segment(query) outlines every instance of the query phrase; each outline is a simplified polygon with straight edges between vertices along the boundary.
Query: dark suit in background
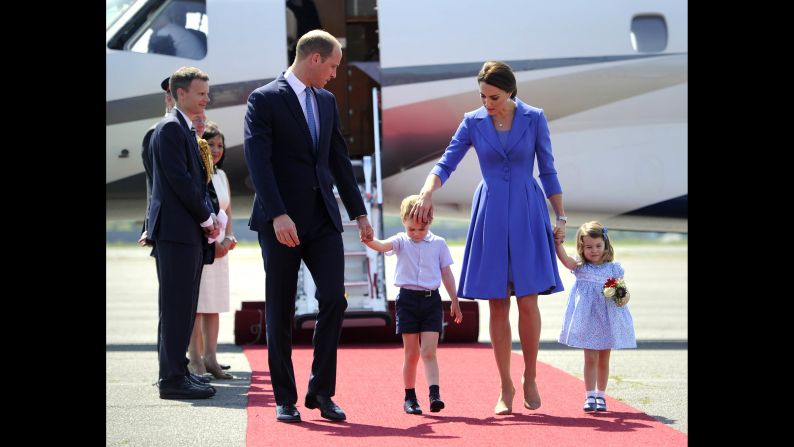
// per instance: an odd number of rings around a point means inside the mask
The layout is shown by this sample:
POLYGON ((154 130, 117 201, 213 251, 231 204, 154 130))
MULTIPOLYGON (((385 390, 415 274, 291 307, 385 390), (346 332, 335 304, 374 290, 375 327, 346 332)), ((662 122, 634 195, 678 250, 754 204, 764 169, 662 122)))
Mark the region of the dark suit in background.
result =
MULTIPOLYGON (((149 145, 150 140, 156 126, 156 123, 147 130, 144 136, 142 143, 142 150, 141 155, 145 173, 146 189, 146 209, 141 231, 141 236, 138 242, 143 246, 151 246, 152 242, 147 233, 147 223, 148 219, 152 188, 152 164, 151 153, 149 145)), ((173 106, 173 98, 170 93, 170 76, 164 79, 160 85, 161 89, 165 92, 164 98, 167 117, 173 106)), ((151 255, 154 256, 153 249, 151 255)))
POLYGON ((337 106, 333 94, 323 89, 314 89, 320 123, 316 150, 298 96, 282 74, 274 81, 256 90, 249 96, 244 128, 244 147, 246 159, 256 192, 249 227, 258 232, 266 276, 266 321, 269 365, 276 405, 293 405, 298 401, 291 355, 297 276, 301 260, 305 262, 318 288, 319 311, 313 339, 314 355, 307 395, 330 397, 335 395, 337 347, 347 302, 344 296, 344 260, 341 215, 331 186, 335 183, 351 220, 366 213, 340 129, 337 106), (273 219, 286 213, 295 223, 300 244, 293 248, 281 243, 276 238, 273 219))
POLYGON ((195 136, 190 132, 189 127, 180 113, 175 109, 158 123, 152 135, 150 144, 152 167, 152 189, 147 226, 150 238, 155 241, 155 252, 159 283, 160 334, 159 347, 159 374, 161 389, 182 382, 188 373, 187 368, 188 360, 185 355, 188 346, 197 305, 199 284, 203 263, 203 248, 206 244, 206 236, 200 225, 211 217, 212 210, 209 201, 205 174, 195 136))
MULTIPOLYGON (((151 152, 149 146, 150 140, 156 126, 156 124, 148 129, 143 139, 141 155, 145 173, 146 189, 146 209, 141 231, 142 237, 143 239, 146 232, 145 243, 147 245, 151 245, 151 239, 148 235, 147 228, 150 203, 152 191, 152 179, 153 175, 152 170, 152 165, 151 152)), ((151 255, 154 255, 153 250, 151 255)))

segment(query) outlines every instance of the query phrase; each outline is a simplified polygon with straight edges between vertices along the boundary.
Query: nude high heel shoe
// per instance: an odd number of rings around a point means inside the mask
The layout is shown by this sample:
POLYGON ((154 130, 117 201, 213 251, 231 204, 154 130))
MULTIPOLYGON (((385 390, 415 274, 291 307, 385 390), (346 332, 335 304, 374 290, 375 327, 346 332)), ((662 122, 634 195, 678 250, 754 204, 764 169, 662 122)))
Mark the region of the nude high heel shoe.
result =
POLYGON ((514 388, 511 394, 507 395, 502 391, 500 395, 494 410, 495 414, 500 415, 508 415, 512 413, 512 403, 515 392, 514 388))
POLYGON ((215 379, 219 379, 224 380, 234 379, 233 375, 225 372, 221 369, 219 365, 210 365, 205 359, 204 364, 206 369, 215 379))
POLYGON ((539 393, 537 389, 536 382, 534 381, 527 383, 526 384, 522 376, 522 385, 524 393, 524 397, 523 402, 524 407, 531 410, 537 410, 541 405, 541 401, 539 393))

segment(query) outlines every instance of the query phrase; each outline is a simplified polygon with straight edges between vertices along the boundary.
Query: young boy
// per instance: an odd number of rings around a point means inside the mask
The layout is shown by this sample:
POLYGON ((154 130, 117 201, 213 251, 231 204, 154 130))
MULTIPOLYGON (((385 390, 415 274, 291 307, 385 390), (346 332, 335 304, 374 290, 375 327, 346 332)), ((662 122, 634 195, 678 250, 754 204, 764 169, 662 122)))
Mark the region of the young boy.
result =
POLYGON ((436 356, 437 345, 442 328, 442 305, 438 288, 442 280, 452 302, 450 316, 458 325, 463 320, 457 296, 454 277, 449 266, 454 262, 444 239, 429 232, 430 223, 416 224, 408 214, 419 196, 414 194, 404 199, 401 204, 401 217, 405 230, 384 241, 375 239, 364 244, 377 251, 397 255, 395 286, 401 287, 396 302, 396 323, 397 333, 402 335, 404 350, 403 377, 405 386, 404 411, 409 414, 422 414, 415 392, 416 369, 420 355, 424 362, 426 378, 429 385, 430 412, 438 412, 446 406, 440 397, 439 384, 439 371, 436 356))

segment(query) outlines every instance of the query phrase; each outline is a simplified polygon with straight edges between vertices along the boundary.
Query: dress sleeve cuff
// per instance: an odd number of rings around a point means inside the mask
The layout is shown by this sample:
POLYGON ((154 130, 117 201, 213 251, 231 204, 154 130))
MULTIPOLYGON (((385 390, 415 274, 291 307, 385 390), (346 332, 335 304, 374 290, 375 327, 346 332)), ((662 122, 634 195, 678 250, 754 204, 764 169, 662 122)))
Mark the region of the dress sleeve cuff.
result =
POLYGON ((442 185, 446 182, 449 177, 449 173, 441 166, 437 164, 432 169, 430 173, 436 175, 440 178, 442 185))
POLYGON ((548 175, 544 176, 539 176, 543 187, 544 192, 547 197, 557 194, 562 193, 562 189, 558 179, 557 175, 548 175))

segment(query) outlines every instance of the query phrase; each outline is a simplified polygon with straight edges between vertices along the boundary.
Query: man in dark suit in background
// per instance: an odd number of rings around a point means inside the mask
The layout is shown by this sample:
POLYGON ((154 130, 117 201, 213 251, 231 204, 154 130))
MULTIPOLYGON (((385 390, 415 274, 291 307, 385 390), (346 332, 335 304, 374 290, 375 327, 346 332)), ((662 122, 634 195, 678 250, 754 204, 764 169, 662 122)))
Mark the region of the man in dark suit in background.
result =
MULTIPOLYGON (((147 204, 142 228, 142 232, 138 242, 141 246, 151 246, 151 239, 149 239, 146 229, 149 211, 149 204, 151 196, 152 184, 152 166, 151 153, 149 147, 151 136, 157 124, 150 127, 145 134, 142 143, 142 160, 145 172, 146 190, 146 196, 147 204)), ((161 88, 165 93, 164 98, 166 110, 165 115, 166 117, 174 106, 174 100, 170 93, 170 86, 169 88, 170 77, 166 77, 160 84, 161 88)))
MULTIPOLYGON (((147 225, 151 198, 152 190, 152 158, 149 143, 157 124, 157 122, 147 130, 144 136, 142 144, 142 160, 145 172, 146 190, 146 208, 140 236, 138 242, 142 247, 153 247, 153 241, 148 238, 147 225)), ((164 91, 165 111, 166 118, 175 105, 173 97, 170 92, 170 75, 161 82, 160 87, 164 91)), ((214 245, 204 244, 204 248, 205 264, 207 264, 208 250, 213 249, 214 245)), ((210 379, 201 376, 193 375, 191 376, 204 383, 209 383, 210 379)), ((161 326, 158 323, 158 353, 159 351, 159 346, 161 326)), ((220 364, 221 369, 230 369, 230 365, 226 364, 220 364)), ((155 256, 154 248, 152 249, 151 256, 155 256)))
POLYGON ((244 152, 255 190, 255 198, 249 225, 252 230, 257 231, 266 273, 266 322, 269 366, 276 405, 277 420, 284 422, 300 422, 300 415, 295 405, 297 398, 292 359, 292 333, 298 272, 301 260, 305 262, 317 286, 319 309, 313 338, 314 354, 305 402, 306 408, 319 408, 323 417, 330 420, 344 420, 347 416, 331 399, 335 392, 338 341, 347 303, 344 294, 344 259, 341 215, 331 186, 334 182, 351 220, 357 220, 361 240, 372 240, 373 233, 353 172, 345 142, 339 127, 339 119, 335 96, 322 88, 335 75, 342 56, 341 46, 333 36, 323 30, 313 30, 301 37, 297 45, 297 56, 289 69, 275 80, 251 93, 244 125, 244 152))
POLYGON ((149 238, 153 240, 159 283, 159 341, 158 346, 159 376, 158 385, 161 399, 189 399, 210 397, 215 394, 215 389, 192 378, 187 369, 188 361, 185 355, 188 345, 196 312, 200 279, 204 260, 203 251, 207 236, 218 237, 219 229, 216 217, 209 202, 207 184, 208 174, 201 158, 190 116, 203 113, 209 101, 208 75, 195 67, 182 67, 170 77, 170 90, 176 102, 175 108, 157 124, 150 141, 152 168, 152 191, 147 227, 149 238))

